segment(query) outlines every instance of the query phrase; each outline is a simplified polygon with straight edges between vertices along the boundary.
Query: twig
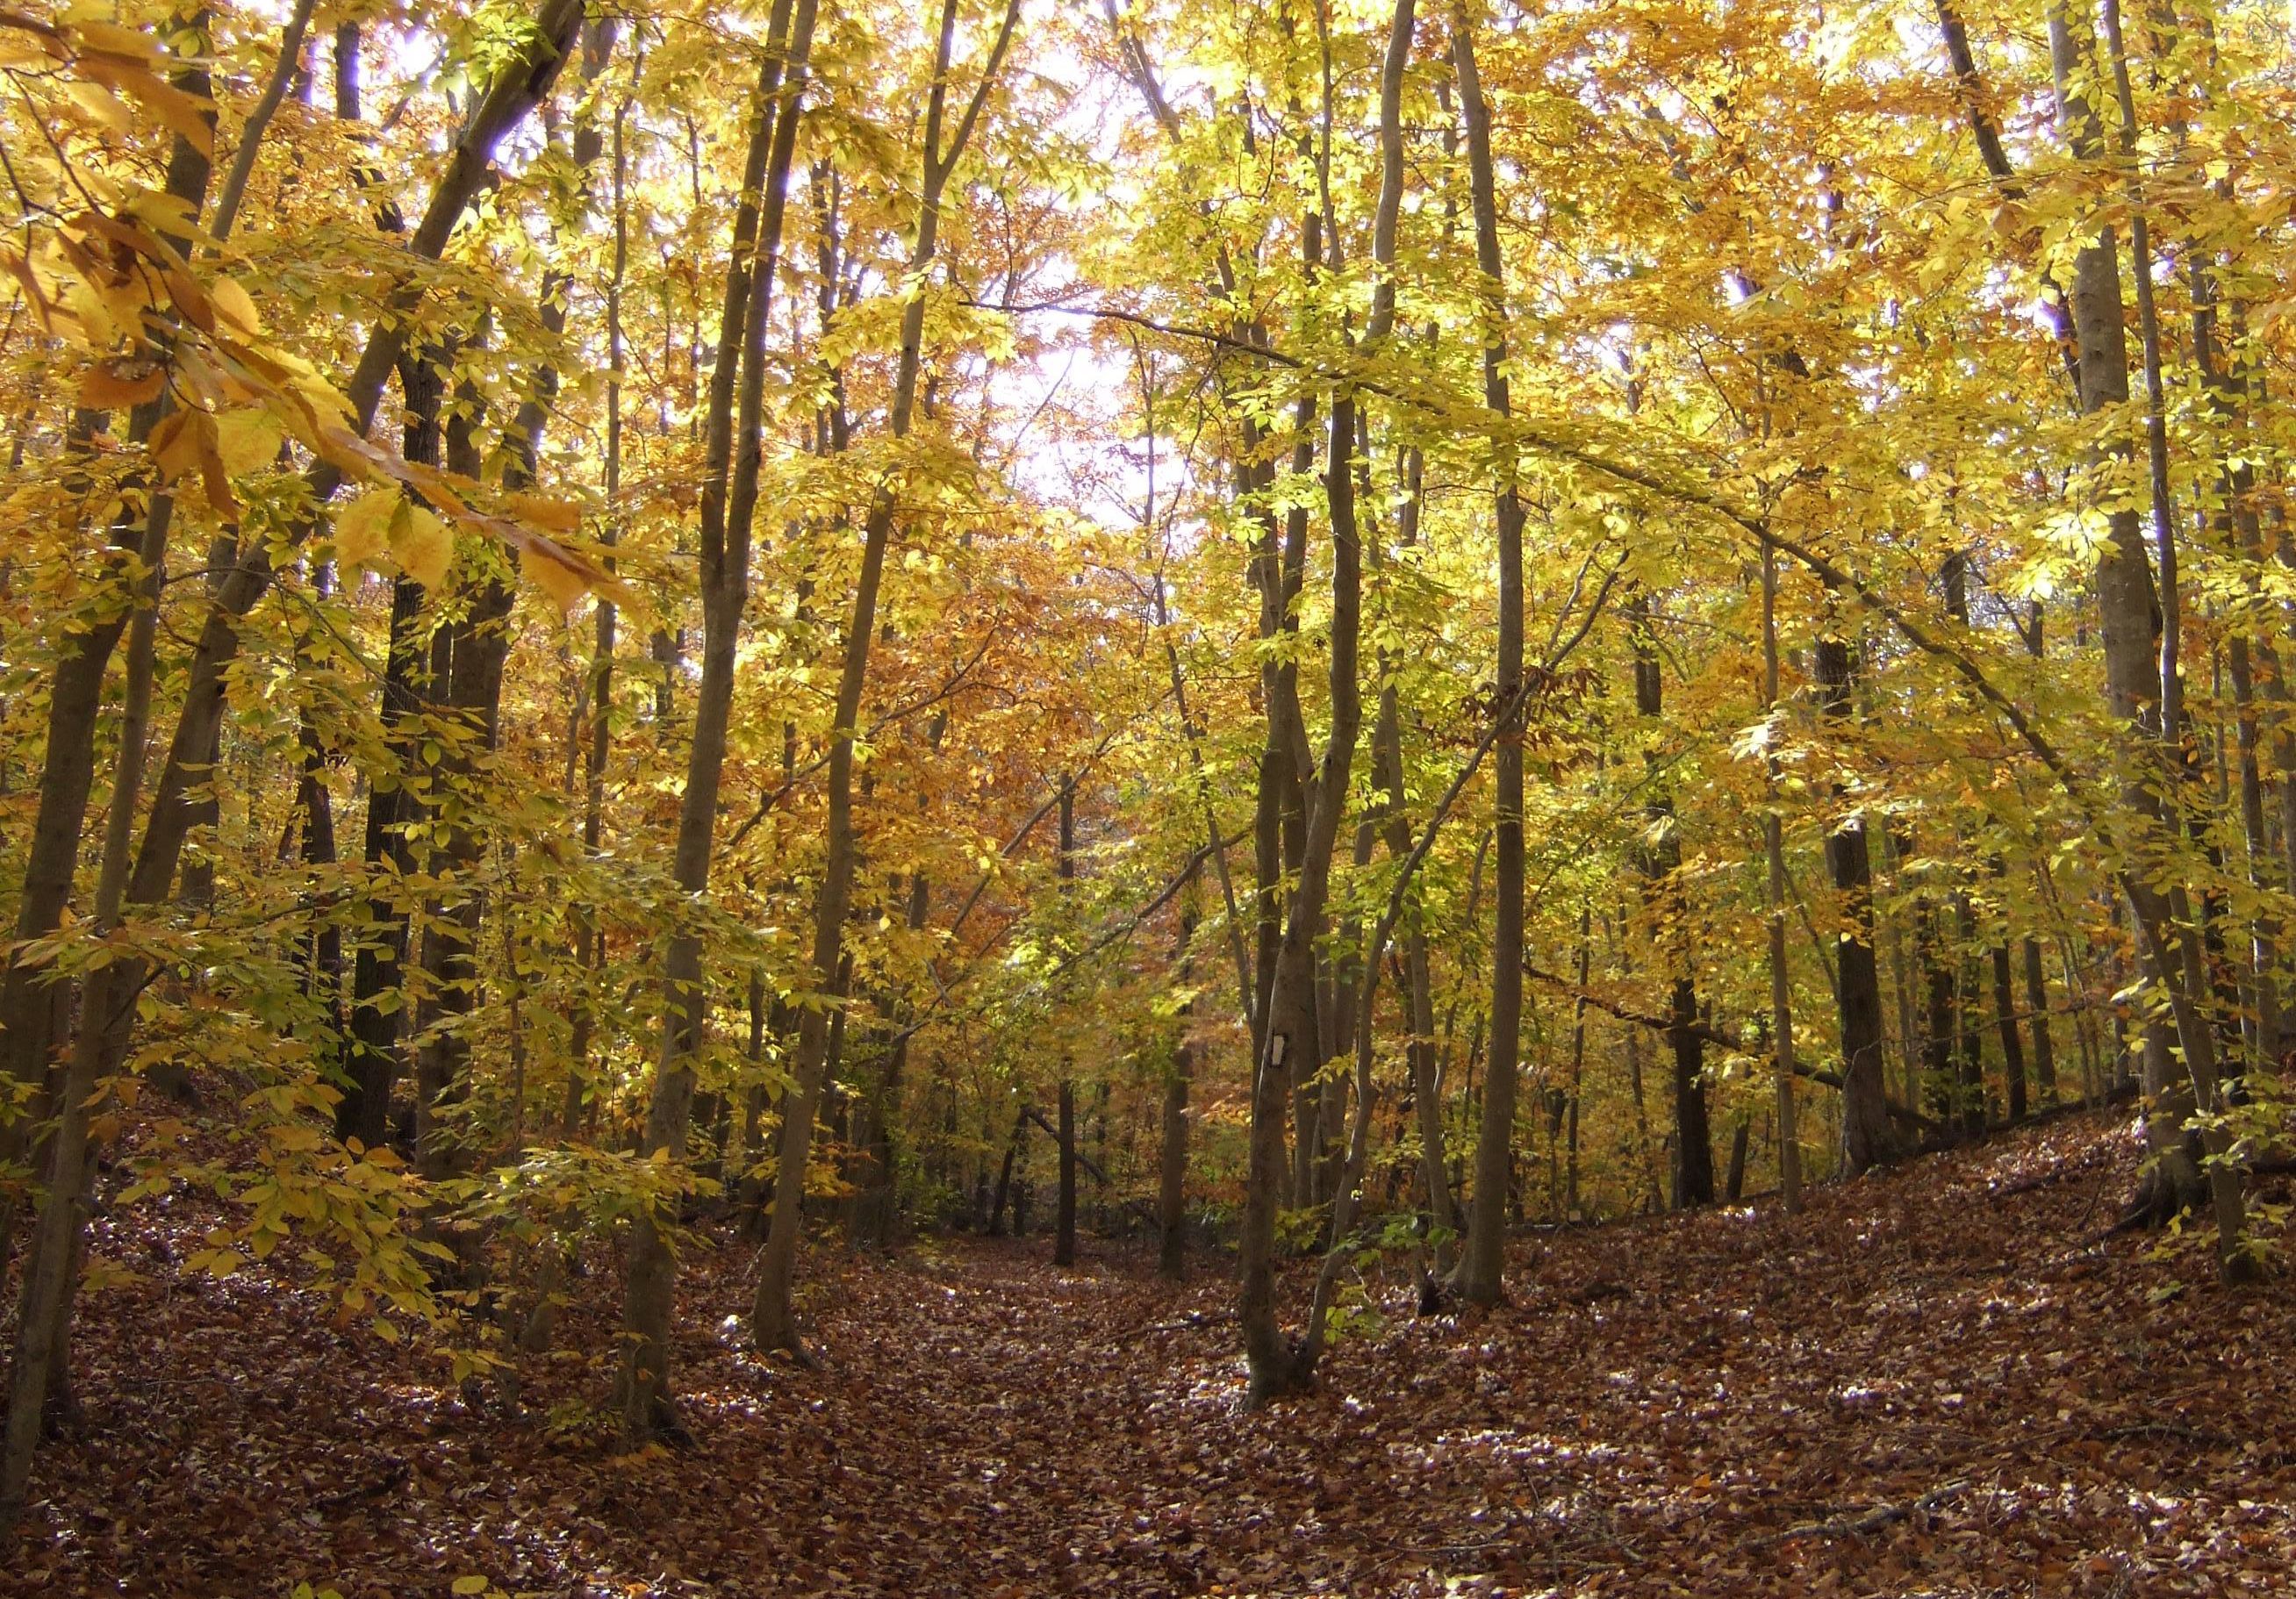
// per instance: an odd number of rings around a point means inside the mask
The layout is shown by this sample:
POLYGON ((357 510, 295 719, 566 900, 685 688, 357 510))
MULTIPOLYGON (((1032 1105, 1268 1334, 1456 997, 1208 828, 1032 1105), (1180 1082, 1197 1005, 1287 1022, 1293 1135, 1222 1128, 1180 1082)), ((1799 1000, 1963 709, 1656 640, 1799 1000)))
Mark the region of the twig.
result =
POLYGON ((365 1484, 318 1497, 313 1501, 313 1508, 323 1513, 332 1513, 359 1500, 378 1497, 390 1491, 406 1480, 411 1470, 405 1461, 398 1461, 389 1467, 381 1476, 365 1484))
POLYGON ((1944 1484, 1913 1500, 1900 1504, 1878 1506, 1859 1516, 1808 1523, 1749 1541, 1741 1547, 1762 1548, 1807 1537, 1866 1537, 1918 1514, 1930 1512, 1965 1493, 1971 1485, 1964 1480, 1944 1484))
POLYGON ((2085 1436, 2102 1441, 2120 1441, 2139 1439, 2169 1439, 2214 1448, 2237 1447, 2241 1440, 2222 1432, 2171 1423, 2137 1423, 2090 1432, 2085 1436))

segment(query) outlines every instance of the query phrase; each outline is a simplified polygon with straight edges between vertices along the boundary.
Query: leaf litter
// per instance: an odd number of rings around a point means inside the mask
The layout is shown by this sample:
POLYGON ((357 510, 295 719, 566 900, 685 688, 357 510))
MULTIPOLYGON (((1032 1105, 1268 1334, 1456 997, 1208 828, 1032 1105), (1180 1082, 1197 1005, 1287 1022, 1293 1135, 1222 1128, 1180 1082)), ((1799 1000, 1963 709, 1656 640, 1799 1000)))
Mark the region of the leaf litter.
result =
POLYGON ((2296 1398, 2277 1371, 2296 1342, 2296 1301, 2279 1262, 2260 1288, 2218 1287, 2202 1239, 2102 1234, 2136 1158, 2125 1125, 2083 1116, 1816 1193, 1797 1220, 1765 1203, 1528 1235, 1515 1243, 1505 1308, 1416 1318, 1403 1273, 1365 1280, 1380 1323, 1341 1345, 1316 1396, 1247 1412, 1226 1281, 1208 1256, 1184 1285, 1159 1282, 1141 1245, 1088 1242, 1078 1267, 1053 1268, 1047 1242, 926 1239, 878 1259, 818 1245, 805 1271, 817 1368, 758 1357, 741 1336, 755 1253, 724 1229, 696 1240, 681 1287, 675 1367, 686 1440, 624 1454, 603 1407, 621 1283, 607 1251, 585 1260, 550 1355, 520 1357, 515 1414, 493 1384, 450 1385, 435 1354, 332 1319, 323 1298, 258 1266, 221 1282, 173 1269, 217 1218, 180 1197, 103 1218, 74 1360, 81 1420, 46 1456, 3 1595, 288 1595, 299 1582, 351 1599, 414 1595, 1887 1595, 1893 1599, 2287 1595, 2296 1578, 2296 1398))

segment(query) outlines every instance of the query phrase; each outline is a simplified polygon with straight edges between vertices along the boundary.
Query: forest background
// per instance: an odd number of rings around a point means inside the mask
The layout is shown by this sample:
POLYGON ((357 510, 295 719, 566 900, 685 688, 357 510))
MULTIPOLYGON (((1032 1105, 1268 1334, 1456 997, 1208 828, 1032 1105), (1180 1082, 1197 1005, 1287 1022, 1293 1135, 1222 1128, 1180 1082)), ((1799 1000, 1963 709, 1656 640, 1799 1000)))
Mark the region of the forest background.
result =
POLYGON ((86 1250, 92 1210, 216 1201, 193 1273, 294 1272, 346 1317, 433 1346, 456 1382, 509 1383, 545 1348, 586 1250, 625 1261, 612 1411, 632 1439, 676 1428, 671 1331, 685 1229, 729 1218, 759 1236, 747 1335, 798 1356, 805 1213, 871 1248, 921 1226, 1005 1226, 1049 1157, 1057 1259, 1086 1218, 1234 1244, 1252 1398, 1306 1389, 1329 1343, 1370 1313, 1365 1250, 1411 1262, 1429 1301, 1497 1302, 1509 1226, 1693 1208, 1856 1175, 2073 1101, 2140 1105, 2130 1221, 2194 1220, 2228 1282, 2259 1274, 2278 1216, 2251 1179, 2281 1160, 2296 763, 2288 688, 2291 56, 2279 5, 1434 4, 620 7, 318 4, 0 10, 6 545, 0 584, 0 864, 15 928, 0 987, 7 1080, 5 1236, 20 1273, 0 1511, 21 1510, 45 1419, 69 1418, 74 1316, 99 1313, 114 1268, 86 1250))

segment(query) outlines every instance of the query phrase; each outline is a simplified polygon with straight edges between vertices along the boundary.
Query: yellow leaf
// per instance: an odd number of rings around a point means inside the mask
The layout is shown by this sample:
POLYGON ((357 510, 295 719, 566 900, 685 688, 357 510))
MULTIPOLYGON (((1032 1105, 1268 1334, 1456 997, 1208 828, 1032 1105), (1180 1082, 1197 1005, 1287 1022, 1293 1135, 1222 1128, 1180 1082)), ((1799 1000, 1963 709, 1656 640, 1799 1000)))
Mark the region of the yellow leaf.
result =
POLYGON ((453 551, 452 535, 445 524, 433 513, 420 507, 411 507, 403 531, 395 519, 391 531, 392 552, 408 577, 427 589, 435 591, 445 586, 453 551))
POLYGON ((481 1575, 469 1575, 455 1578, 451 1586, 453 1593, 457 1595, 468 1595, 484 1593, 489 1585, 489 1579, 481 1575))
POLYGON ((248 337, 260 335, 261 326, 258 312, 247 291, 234 280, 227 276, 218 276, 209 287, 209 296, 217 312, 248 337))
POLYGON ((214 425, 207 413, 197 410, 173 411, 154 427, 148 444, 164 482, 171 483, 198 470, 203 448, 201 429, 214 425))
POLYGON ((160 79, 144 65, 110 54, 84 53, 80 62, 85 73, 135 99, 202 155, 212 155, 211 102, 191 94, 160 79))
POLYGON ((170 299, 184 319, 204 333, 214 334, 217 326, 214 308, 208 292, 187 268, 171 265, 163 269, 162 277, 170 299))
POLYGON ((26 27, 24 20, 0 26, 0 68, 40 64, 44 66, 53 58, 42 42, 36 37, 28 37, 19 30, 26 27))
POLYGON ((130 59, 151 59, 156 53, 155 42, 149 35, 124 26, 82 17, 75 17, 70 25, 78 40, 86 48, 130 59))
POLYGON ((582 516, 581 507, 575 502, 533 494, 518 493, 506 496, 504 503, 511 514, 518 520, 545 531, 555 534, 572 534, 578 531, 582 516))
POLYGON ((54 324, 53 319, 53 303, 44 289, 27 256, 0 250, 0 263, 16 278, 22 287, 29 305, 42 325, 44 332, 54 332, 54 324))
POLYGON ((282 429, 266 413, 252 407, 229 411, 217 418, 217 448, 227 472, 234 476, 265 470, 276 463, 282 442, 282 429))
POLYGON ((397 488, 386 486, 372 489, 348 503, 336 516, 334 533, 337 559, 347 566, 369 563, 386 548, 390 527, 402 501, 397 488))
POLYGON ((538 541, 523 545, 519 553, 523 575, 552 597, 562 612, 570 612, 580 602, 590 587, 587 578, 567 562, 554 548, 538 541))
POLYGON ((93 82, 81 81, 71 84, 69 92, 71 99, 97 123, 110 131, 121 134, 132 133, 135 124, 133 116, 125 103, 109 90, 93 82))

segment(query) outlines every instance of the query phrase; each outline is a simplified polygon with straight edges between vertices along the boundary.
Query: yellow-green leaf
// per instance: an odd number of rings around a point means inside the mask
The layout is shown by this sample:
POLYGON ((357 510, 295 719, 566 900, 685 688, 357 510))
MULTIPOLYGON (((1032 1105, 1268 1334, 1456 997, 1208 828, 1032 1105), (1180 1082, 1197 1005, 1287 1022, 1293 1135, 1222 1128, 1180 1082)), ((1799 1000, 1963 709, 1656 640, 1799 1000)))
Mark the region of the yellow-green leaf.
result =
POLYGON ((397 488, 386 486, 372 489, 350 502, 336 515, 335 539, 337 559, 347 566, 369 563, 386 548, 393 518, 403 501, 397 488))
POLYGON ((428 589, 438 590, 446 583, 453 549, 452 533, 436 514, 418 506, 410 506, 403 526, 395 518, 391 529, 392 552, 408 577, 428 589))
POLYGON ((224 413, 216 419, 217 447, 227 472, 235 476, 264 470, 276 463, 283 435, 280 427, 264 410, 246 406, 224 413))

